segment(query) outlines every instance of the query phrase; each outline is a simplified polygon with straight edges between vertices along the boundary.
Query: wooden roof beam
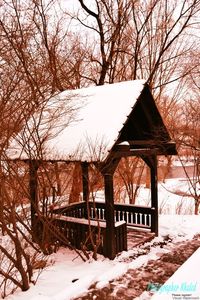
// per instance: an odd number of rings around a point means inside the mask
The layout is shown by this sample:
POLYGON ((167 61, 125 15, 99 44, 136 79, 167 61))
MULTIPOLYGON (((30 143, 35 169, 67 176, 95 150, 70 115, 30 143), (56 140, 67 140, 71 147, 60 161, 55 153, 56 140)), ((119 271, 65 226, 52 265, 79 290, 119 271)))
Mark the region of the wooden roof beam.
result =
POLYGON ((161 155, 160 153, 160 149, 158 148, 151 149, 149 148, 143 148, 139 149, 134 149, 124 150, 126 149, 117 150, 113 151, 112 154, 115 157, 121 157, 138 156, 142 156, 157 155, 161 155))
POLYGON ((176 155, 177 153, 176 148, 176 144, 172 141, 164 142, 153 140, 141 140, 136 141, 125 141, 118 144, 113 147, 112 152, 130 152, 129 156, 134 155, 138 155, 147 153, 149 155, 153 154, 162 155, 176 155), (152 150, 154 151, 149 151, 152 150), (138 152, 139 154, 136 153, 138 152))

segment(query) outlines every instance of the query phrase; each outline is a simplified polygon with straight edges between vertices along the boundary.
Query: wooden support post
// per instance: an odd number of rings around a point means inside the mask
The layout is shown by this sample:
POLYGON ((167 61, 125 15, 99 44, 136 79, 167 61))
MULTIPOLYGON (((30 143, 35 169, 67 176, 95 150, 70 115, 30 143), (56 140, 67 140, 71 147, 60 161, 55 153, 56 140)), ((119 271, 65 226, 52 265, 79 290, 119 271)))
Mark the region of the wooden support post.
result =
POLYGON ((38 189, 37 172, 39 166, 37 161, 33 160, 30 160, 29 165, 29 189, 30 193, 31 209, 31 223, 33 238, 35 241, 35 236, 36 238, 38 232, 37 227, 37 219, 36 215, 38 207, 38 200, 37 193, 38 189))
POLYGON ((156 236, 158 236, 158 196, 157 179, 157 158, 156 156, 152 156, 151 159, 151 164, 150 168, 151 172, 151 206, 154 210, 151 228, 152 228, 152 232, 155 232, 156 236))
POLYGON ((81 163, 82 173, 82 178, 83 194, 83 201, 88 201, 89 199, 89 179, 88 168, 88 164, 87 162, 83 162, 81 163))
POLYGON ((106 251, 105 256, 106 256, 111 259, 114 259, 116 255, 116 250, 115 231, 114 212, 114 200, 113 181, 113 173, 111 174, 104 174, 105 194, 105 208, 106 228, 106 251))

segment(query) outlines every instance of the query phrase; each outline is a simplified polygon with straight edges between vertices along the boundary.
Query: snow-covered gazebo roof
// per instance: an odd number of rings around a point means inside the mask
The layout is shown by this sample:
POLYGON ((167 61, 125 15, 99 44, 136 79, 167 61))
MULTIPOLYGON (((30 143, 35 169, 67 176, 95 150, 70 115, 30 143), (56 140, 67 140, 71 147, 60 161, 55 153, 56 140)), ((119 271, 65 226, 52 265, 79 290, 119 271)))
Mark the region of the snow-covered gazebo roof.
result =
POLYGON ((45 103, 42 109, 29 119, 24 128, 12 141, 8 150, 8 156, 13 159, 30 159, 63 160, 98 161, 105 159, 116 144, 125 144, 129 145, 129 140, 135 140, 136 144, 138 140, 152 139, 147 131, 151 130, 152 135, 155 119, 155 125, 158 133, 158 127, 164 129, 165 140, 170 141, 169 136, 154 102, 148 86, 144 80, 129 81, 86 88, 77 90, 65 91, 58 94, 45 103), (149 130, 149 123, 152 127, 149 130))

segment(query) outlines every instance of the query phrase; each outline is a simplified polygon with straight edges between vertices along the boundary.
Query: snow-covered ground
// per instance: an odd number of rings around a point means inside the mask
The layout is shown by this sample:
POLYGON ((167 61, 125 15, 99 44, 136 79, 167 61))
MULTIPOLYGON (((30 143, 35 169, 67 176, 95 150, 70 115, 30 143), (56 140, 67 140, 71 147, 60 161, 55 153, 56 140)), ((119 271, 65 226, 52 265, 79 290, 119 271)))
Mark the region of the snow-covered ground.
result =
MULTIPOLYGON (((173 178, 174 179, 169 179, 164 182, 166 183, 158 182, 158 196, 159 214, 184 214, 189 215, 194 213, 194 199, 190 196, 191 194, 190 190, 191 188, 186 178, 181 178, 177 179, 173 178)), ((136 204, 141 205, 150 205, 150 190, 144 187, 139 189, 139 192, 136 200, 136 204)))
MULTIPOLYGON (((91 260, 84 263, 75 252, 62 248, 55 254, 49 255, 49 266, 43 271, 38 280, 36 285, 31 286, 29 290, 25 292, 18 291, 13 295, 9 296, 5 299, 10 300, 68 300, 85 293, 91 284, 98 282, 97 287, 102 288, 111 280, 123 275, 130 268, 134 269, 139 267, 151 260, 159 259, 160 254, 168 251, 165 248, 153 247, 147 255, 142 255, 132 261, 128 258, 132 256, 136 249, 132 249, 126 252, 122 252, 115 260, 111 261, 99 255, 98 261, 91 260)), ((160 235, 151 242, 162 241, 164 236, 168 235, 172 239, 173 243, 192 238, 194 234, 200 232, 200 216, 183 216, 179 215, 173 216, 162 215, 160 218, 160 235)), ((199 279, 200 277, 200 270, 199 272, 199 279)), ((162 299, 162 297, 157 299, 162 299)))
POLYGON ((198 250, 179 268, 165 283, 160 289, 151 299, 154 300, 168 300, 181 299, 196 300, 200 299, 200 271, 197 265, 200 260, 200 248, 198 248, 198 250))
MULTIPOLYGON (((159 213, 162 214, 172 215, 175 214, 182 214, 189 215, 194 213, 194 200, 192 196, 192 190, 191 186, 186 178, 174 178, 172 179, 168 179, 164 182, 158 182, 158 201, 159 213)), ((149 188, 145 188, 145 185, 141 185, 138 191, 135 204, 138 205, 151 206, 151 192, 149 188)), ((96 201, 104 201, 104 191, 98 191, 95 195, 96 201)), ((128 197, 124 192, 125 201, 128 205, 129 202, 128 197)))
MULTIPOLYGON (((76 253, 68 249, 61 248, 58 252, 49 256, 48 265, 43 271, 37 281, 36 285, 32 285, 30 289, 26 292, 16 291, 14 295, 10 295, 5 299, 10 300, 67 300, 72 299, 86 293, 91 284, 96 283, 99 288, 106 286, 109 281, 123 275, 129 269, 137 268, 145 264, 150 260, 154 260, 159 259, 160 254, 168 251, 165 247, 155 246, 150 248, 149 254, 138 256, 135 260, 130 259, 138 249, 131 249, 126 252, 122 252, 116 259, 112 261, 99 255, 97 261, 91 260, 84 263, 76 253)), ((171 237, 173 243, 190 239, 197 233, 200 233, 200 217, 192 215, 174 215, 178 201, 184 201, 185 208, 185 197, 171 193, 171 190, 178 189, 182 191, 187 188, 185 181, 172 179, 174 180, 167 180, 165 184, 159 185, 159 204, 166 200, 166 205, 172 206, 171 215, 160 215, 159 220, 159 236, 149 243, 150 245, 157 241, 162 241, 165 236, 171 237)), ((192 259, 188 261, 186 271, 182 272, 176 280, 182 276, 181 282, 184 281, 184 275, 188 273, 190 268, 195 269, 197 278, 200 279, 200 272, 197 264, 195 265, 192 259)), ((141 191, 140 199, 144 199, 149 191, 144 188, 141 191)), ((163 299, 164 293, 157 296, 156 300, 163 299)), ((198 251, 195 257, 200 261, 200 251, 198 251)), ((192 204, 193 199, 188 199, 190 207, 192 204)), ((186 277, 185 282, 189 278, 186 277)), ((140 298, 143 299, 150 299, 148 298, 140 298)))

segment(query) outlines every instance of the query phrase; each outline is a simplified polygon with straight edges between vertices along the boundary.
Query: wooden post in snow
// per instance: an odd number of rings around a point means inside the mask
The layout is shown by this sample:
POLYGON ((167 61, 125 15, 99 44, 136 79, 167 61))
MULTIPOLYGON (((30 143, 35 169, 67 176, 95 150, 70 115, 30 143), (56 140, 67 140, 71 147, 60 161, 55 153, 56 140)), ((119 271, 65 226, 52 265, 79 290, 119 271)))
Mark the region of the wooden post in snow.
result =
POLYGON ((114 200, 113 181, 113 173, 107 173, 105 174, 104 175, 105 195, 105 208, 106 228, 106 251, 105 256, 106 256, 111 259, 114 259, 116 255, 116 250, 115 231, 114 212, 114 200))
POLYGON ((37 223, 38 218, 37 218, 36 214, 38 210, 38 194, 37 196, 38 188, 37 171, 39 166, 38 162, 35 160, 30 160, 29 163, 29 187, 31 206, 31 223, 32 233, 34 238, 33 238, 34 240, 37 235, 37 223))
POLYGON ((156 236, 158 236, 158 196, 157 179, 157 159, 156 155, 151 157, 151 164, 150 168, 151 172, 151 207, 154 208, 154 217, 152 221, 152 231, 155 232, 156 236))

